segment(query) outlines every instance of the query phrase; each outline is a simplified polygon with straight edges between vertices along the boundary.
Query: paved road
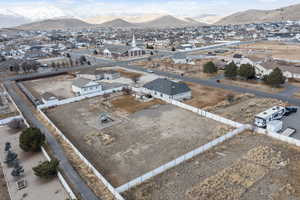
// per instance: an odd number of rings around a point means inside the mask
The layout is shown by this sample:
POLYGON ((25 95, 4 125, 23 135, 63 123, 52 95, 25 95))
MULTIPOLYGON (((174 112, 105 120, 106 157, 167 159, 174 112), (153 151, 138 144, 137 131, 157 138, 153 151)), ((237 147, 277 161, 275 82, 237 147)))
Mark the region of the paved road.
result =
POLYGON ((11 82, 5 82, 4 84, 8 92, 18 106, 20 110, 28 122, 33 126, 38 128, 45 134, 47 141, 48 144, 52 150, 57 159, 60 160, 60 167, 67 179, 71 184, 74 188, 76 192, 80 194, 82 199, 87 200, 99 200, 99 199, 91 190, 85 183, 74 169, 66 157, 61 147, 56 140, 53 135, 49 132, 47 128, 42 125, 40 121, 38 121, 32 113, 30 108, 16 93, 11 82))

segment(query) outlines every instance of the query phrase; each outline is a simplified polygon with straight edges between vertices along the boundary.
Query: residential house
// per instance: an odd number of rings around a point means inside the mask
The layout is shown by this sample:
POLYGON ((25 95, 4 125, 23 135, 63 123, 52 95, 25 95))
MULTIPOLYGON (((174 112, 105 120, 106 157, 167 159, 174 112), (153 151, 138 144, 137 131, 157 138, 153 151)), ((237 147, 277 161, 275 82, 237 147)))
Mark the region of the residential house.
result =
POLYGON ((192 92, 191 90, 185 83, 175 82, 165 78, 158 78, 148 83, 143 86, 143 90, 146 94, 150 94, 155 97, 168 99, 181 100, 190 99, 192 96, 192 92))
POLYGON ((75 79, 72 84, 72 91, 78 96, 94 93, 103 91, 102 90, 102 86, 101 84, 91 80, 82 78, 77 78, 79 79, 75 79))
POLYGON ((195 64, 191 58, 184 55, 176 55, 172 57, 172 62, 173 60, 174 64, 195 64))

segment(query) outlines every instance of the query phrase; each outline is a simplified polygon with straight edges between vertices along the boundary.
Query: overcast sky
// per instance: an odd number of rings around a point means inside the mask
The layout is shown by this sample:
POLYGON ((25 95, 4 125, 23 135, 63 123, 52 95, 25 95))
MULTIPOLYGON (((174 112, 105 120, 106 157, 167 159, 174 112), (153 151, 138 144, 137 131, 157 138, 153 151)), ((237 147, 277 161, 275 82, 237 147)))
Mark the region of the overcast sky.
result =
POLYGON ((101 15, 133 15, 147 13, 162 13, 171 14, 179 16, 196 16, 206 14, 228 15, 234 12, 250 9, 272 9, 290 5, 300 3, 300 0, 151 0, 77 0, 5 0, 0 0, 0 9, 21 9, 30 14, 30 10, 35 10, 39 8, 46 8, 53 9, 53 12, 62 12, 72 16, 84 18, 101 15))

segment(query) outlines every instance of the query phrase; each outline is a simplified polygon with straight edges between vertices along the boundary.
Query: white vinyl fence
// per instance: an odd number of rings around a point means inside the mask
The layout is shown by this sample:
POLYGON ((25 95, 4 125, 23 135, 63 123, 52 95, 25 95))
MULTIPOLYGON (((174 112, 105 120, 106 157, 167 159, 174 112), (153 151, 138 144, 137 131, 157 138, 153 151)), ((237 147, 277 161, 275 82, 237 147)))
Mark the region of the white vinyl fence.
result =
POLYGON ((286 136, 276 133, 268 132, 267 130, 259 128, 254 128, 254 131, 260 134, 266 135, 273 138, 281 141, 286 142, 293 145, 300 146, 300 140, 290 137, 286 136))
POLYGON ((57 106, 66 104, 80 101, 88 98, 92 98, 94 97, 112 93, 122 91, 125 86, 121 86, 121 87, 111 89, 95 93, 88 94, 86 95, 78 96, 61 100, 53 102, 45 103, 47 104, 38 105, 37 108, 42 109, 48 108, 53 106, 57 106))
MULTIPOLYGON (((162 100, 170 104, 172 104, 182 108, 193 112, 199 115, 222 123, 237 128, 243 126, 243 124, 230 120, 220 116, 214 114, 198 108, 188 105, 176 100, 165 98, 163 98, 159 95, 153 95, 154 97, 162 100)), ((149 93, 150 92, 143 88, 139 88, 131 87, 131 90, 137 92, 149 93)))
POLYGON ((114 196, 117 200, 124 200, 124 199, 110 183, 106 180, 92 164, 84 157, 81 153, 71 142, 56 126, 46 115, 46 114, 41 111, 39 108, 37 109, 40 113, 47 121, 56 131, 62 138, 65 142, 66 142, 71 146, 73 150, 79 157, 93 172, 97 177, 109 190, 114 196))
POLYGON ((0 125, 5 125, 16 119, 23 119, 23 118, 20 114, 19 116, 15 116, 7 118, 0 120, 0 125))
POLYGON ((246 130, 250 130, 252 126, 248 125, 245 125, 238 128, 233 131, 226 134, 190 152, 179 157, 174 160, 167 163, 131 181, 117 188, 116 190, 120 193, 124 192, 135 186, 136 186, 148 180, 153 177, 166 171, 202 153, 235 136, 240 133, 244 132, 246 130))

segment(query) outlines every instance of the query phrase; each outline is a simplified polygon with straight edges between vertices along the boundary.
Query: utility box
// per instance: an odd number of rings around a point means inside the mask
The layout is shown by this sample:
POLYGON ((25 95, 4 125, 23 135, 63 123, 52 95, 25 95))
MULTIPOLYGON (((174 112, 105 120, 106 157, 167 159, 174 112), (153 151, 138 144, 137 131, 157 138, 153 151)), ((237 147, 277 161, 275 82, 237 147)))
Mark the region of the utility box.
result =
POLYGON ((267 124, 267 130, 268 132, 277 133, 282 130, 283 126, 283 122, 279 120, 275 120, 273 121, 272 121, 268 123, 267 124))

